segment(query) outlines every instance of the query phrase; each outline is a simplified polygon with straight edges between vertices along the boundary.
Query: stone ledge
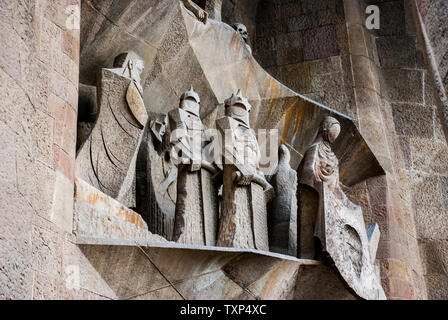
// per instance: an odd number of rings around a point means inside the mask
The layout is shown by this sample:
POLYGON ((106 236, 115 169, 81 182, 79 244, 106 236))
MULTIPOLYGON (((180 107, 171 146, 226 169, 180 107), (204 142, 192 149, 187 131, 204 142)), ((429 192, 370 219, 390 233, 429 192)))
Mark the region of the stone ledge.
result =
POLYGON ((222 253, 249 253, 259 255, 290 261, 298 262, 303 265, 322 265, 317 261, 305 259, 299 259, 291 256, 270 252, 251 249, 245 249, 225 247, 199 246, 180 244, 171 242, 160 236, 149 232, 147 225, 140 215, 130 209, 125 207, 117 201, 103 193, 83 180, 76 178, 75 184, 74 225, 74 232, 77 244, 82 245, 127 246, 135 246, 153 248, 178 249, 222 253))

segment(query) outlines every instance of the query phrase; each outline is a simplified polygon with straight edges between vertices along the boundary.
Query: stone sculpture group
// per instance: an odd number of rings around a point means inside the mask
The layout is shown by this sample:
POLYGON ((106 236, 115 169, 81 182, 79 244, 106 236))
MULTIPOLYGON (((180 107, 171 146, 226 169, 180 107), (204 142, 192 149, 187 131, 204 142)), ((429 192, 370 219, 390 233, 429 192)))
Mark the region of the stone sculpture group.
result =
MULTIPOLYGON (((261 153, 255 132, 251 128, 249 118, 252 107, 240 89, 225 101, 225 116, 215 121, 217 131, 210 130, 201 122, 201 98, 192 88, 181 95, 179 106, 166 114, 148 114, 143 102, 140 75, 144 67, 143 60, 133 52, 118 55, 113 69, 102 69, 98 88, 100 112, 94 128, 77 155, 77 175, 125 205, 136 210, 147 223, 150 231, 171 241, 186 245, 228 247, 269 251, 305 259, 319 260, 335 267, 350 287, 374 299, 380 297, 378 269, 375 262, 379 236, 378 225, 365 226, 362 210, 348 199, 340 185, 338 160, 331 147, 343 129, 336 118, 329 115, 323 118, 316 140, 308 149, 297 171, 290 167, 290 149, 285 145, 280 145, 277 168, 272 176, 265 176, 259 169, 261 153)), ((209 15, 192 1, 184 0, 183 4, 205 24, 209 15)), ((235 24, 234 28, 247 44, 247 29, 241 24, 235 24)))

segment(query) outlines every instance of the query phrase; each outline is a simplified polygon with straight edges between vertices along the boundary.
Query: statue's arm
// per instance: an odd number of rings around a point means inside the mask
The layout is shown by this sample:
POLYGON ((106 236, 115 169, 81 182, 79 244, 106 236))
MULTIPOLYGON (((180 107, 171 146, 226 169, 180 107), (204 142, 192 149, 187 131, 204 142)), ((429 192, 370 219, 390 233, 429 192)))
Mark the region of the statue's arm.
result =
POLYGON ((206 23, 208 18, 208 13, 201 8, 191 0, 182 0, 182 2, 187 9, 194 13, 197 18, 204 23, 206 23))

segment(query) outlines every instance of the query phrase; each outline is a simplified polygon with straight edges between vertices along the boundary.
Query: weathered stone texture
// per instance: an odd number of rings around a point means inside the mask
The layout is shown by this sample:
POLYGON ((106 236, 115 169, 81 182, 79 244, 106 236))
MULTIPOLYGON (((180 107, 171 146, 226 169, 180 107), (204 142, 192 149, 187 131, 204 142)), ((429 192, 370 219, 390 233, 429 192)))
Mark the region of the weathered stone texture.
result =
MULTIPOLYGON (((0 160, 0 206, 6 215, 0 227, 0 298, 71 299, 91 299, 232 298, 243 299, 266 298, 353 298, 326 267, 299 266, 294 262, 250 258, 242 268, 228 262, 238 254, 197 253, 185 250, 170 252, 166 249, 90 246, 78 247, 71 233, 78 91, 78 64, 81 63, 81 81, 93 85, 98 68, 110 65, 117 53, 132 48, 142 55, 148 68, 143 77, 146 90, 145 101, 155 111, 164 112, 176 103, 179 95, 192 80, 204 98, 204 115, 209 115, 228 92, 244 84, 244 80, 227 78, 227 72, 210 67, 225 56, 227 51, 205 45, 217 30, 192 29, 193 23, 168 1, 116 1, 111 5, 101 1, 57 0, 2 1, 1 6, 0 38, 2 45, 0 52, 0 160), (82 31, 66 29, 67 6, 81 3, 83 18, 82 31), (82 278, 80 290, 68 289, 66 267, 79 266, 82 278), (210 54, 212 49, 221 53, 220 57, 210 54)), ((446 126, 437 109, 439 100, 423 57, 409 3, 405 1, 366 1, 378 5, 382 13, 381 30, 370 32, 364 28, 364 3, 356 0, 311 0, 265 1, 223 1, 223 21, 231 23, 240 21, 247 25, 254 54, 262 66, 292 89, 353 117, 357 127, 387 174, 351 188, 351 199, 362 207, 367 221, 379 221, 382 235, 379 252, 384 288, 390 298, 448 298, 446 259, 448 168, 446 126)), ((314 121, 320 113, 312 111, 305 117, 297 116, 296 110, 306 110, 273 93, 285 90, 260 73, 253 62, 248 66, 239 61, 230 73, 248 67, 246 88, 256 100, 254 118, 259 117, 258 125, 268 118, 276 125, 296 119, 300 133, 289 127, 284 131, 288 141, 304 135, 305 141, 294 140, 297 145, 312 142, 314 121), (265 95, 258 101, 264 85, 265 95)), ((448 46, 446 31, 447 4, 444 0, 417 1, 417 5, 429 36, 444 85, 448 82, 448 46)), ((102 231, 115 240, 136 232, 137 215, 115 204, 117 216, 105 214, 97 221, 85 222, 90 231, 102 231), (123 216, 134 219, 123 224, 123 216), (103 229, 96 227, 102 223, 110 224, 103 229)), ((347 181, 355 181, 346 168, 353 168, 350 158, 341 170, 347 181)), ((81 211, 92 212, 87 199, 81 211)), ((347 143, 348 154, 359 150, 347 143)), ((241 47, 238 60, 247 54, 241 47)))
POLYGON ((2 140, 1 193, 0 206, 6 215, 0 226, 1 268, 0 292, 3 299, 53 299, 58 297, 58 288, 61 275, 62 245, 64 238, 63 230, 71 232, 74 175, 72 171, 75 149, 78 66, 75 57, 79 47, 77 34, 80 30, 67 30, 65 24, 67 17, 66 6, 79 4, 78 0, 44 1, 28 0, 17 2, 1 2, 0 9, 3 18, 0 28, 2 48, 0 52, 0 98, 2 102, 0 113, 0 129, 2 140), (52 95, 60 97, 71 111, 70 116, 59 112, 49 100, 52 95), (74 38, 62 48, 62 44, 63 34, 74 38), (57 154, 60 150, 64 154, 64 158, 57 154))

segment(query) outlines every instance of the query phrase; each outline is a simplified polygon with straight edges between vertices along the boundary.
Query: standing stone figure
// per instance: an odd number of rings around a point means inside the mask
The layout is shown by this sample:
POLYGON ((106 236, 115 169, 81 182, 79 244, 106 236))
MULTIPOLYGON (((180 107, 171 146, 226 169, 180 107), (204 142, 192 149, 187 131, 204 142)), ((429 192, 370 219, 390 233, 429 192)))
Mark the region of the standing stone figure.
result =
POLYGON ((175 183, 177 176, 177 169, 172 163, 167 155, 169 152, 169 142, 167 138, 166 132, 168 125, 168 115, 151 115, 149 123, 146 127, 140 147, 137 159, 136 168, 136 210, 146 222, 150 232, 163 236, 168 240, 171 240, 173 231, 176 199, 176 188, 175 183))
POLYGON ((194 245, 204 245, 215 246, 216 238, 218 219, 218 205, 217 192, 212 178, 216 171, 214 166, 202 158, 202 151, 208 142, 205 136, 205 127, 200 120, 200 99, 197 93, 192 88, 181 96, 179 108, 169 112, 170 131, 170 142, 172 146, 171 156, 178 168, 177 183, 177 196, 175 214, 173 241, 180 243, 194 245))
MULTIPOLYGON (((321 253, 327 254, 347 284, 360 296, 366 299, 381 299, 385 296, 374 267, 375 256, 371 258, 371 254, 376 255, 376 248, 372 250, 370 242, 374 237, 368 236, 361 208, 350 201, 342 190, 339 180, 339 162, 330 145, 339 137, 341 129, 339 121, 332 117, 328 116, 322 122, 317 139, 310 147, 306 153, 299 168, 300 185, 299 190, 300 213, 299 222, 300 258, 318 259, 321 253)), ((379 243, 375 241, 375 246, 379 243)))
POLYGON ((226 247, 247 248, 269 251, 267 223, 267 197, 272 191, 272 187, 268 183, 259 169, 260 152, 256 137, 249 123, 249 114, 251 107, 247 99, 242 96, 241 91, 240 91, 225 102, 225 117, 217 120, 217 127, 224 141, 222 145, 223 169, 223 196, 218 239, 218 246, 226 247))
POLYGON ((273 177, 271 181, 275 191, 275 197, 271 203, 271 210, 269 222, 269 242, 271 251, 288 255, 297 256, 297 199, 296 195, 297 191, 297 173, 290 165, 290 151, 285 145, 281 145, 279 151, 279 158, 278 171, 273 177))
POLYGON ((114 69, 102 69, 98 76, 99 80, 98 88, 99 114, 91 133, 87 140, 78 152, 76 163, 76 175, 108 195, 116 199, 129 207, 135 207, 132 188, 134 179, 136 155, 148 117, 142 96, 140 77, 144 67, 143 60, 133 52, 128 52, 119 55, 115 60, 114 69))

